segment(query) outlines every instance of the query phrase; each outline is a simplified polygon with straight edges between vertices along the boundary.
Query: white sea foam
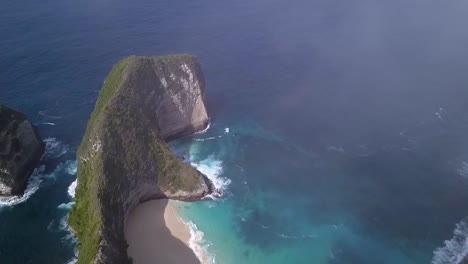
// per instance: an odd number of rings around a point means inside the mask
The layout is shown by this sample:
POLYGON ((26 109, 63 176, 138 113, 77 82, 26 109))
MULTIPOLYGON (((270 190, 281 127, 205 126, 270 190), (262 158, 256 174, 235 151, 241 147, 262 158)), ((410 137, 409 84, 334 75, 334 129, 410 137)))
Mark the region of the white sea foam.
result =
MULTIPOLYGON (((28 181, 28 183, 23 195, 19 196, 0 197, 0 207, 13 206, 24 202, 32 196, 39 188, 43 180, 55 179, 58 173, 64 171, 72 176, 76 174, 77 165, 76 161, 71 161, 69 160, 57 166, 55 170, 49 174, 44 174, 45 166, 43 165, 35 169, 28 181)), ((73 196, 76 186, 76 182, 74 187, 70 186, 68 190, 69 194, 73 196)))
POLYGON ((59 230, 64 231, 66 231, 66 233, 61 239, 63 243, 71 244, 74 245, 75 250, 74 252, 74 256, 66 263, 69 264, 73 264, 77 262, 78 258, 78 254, 77 247, 78 241, 68 224, 69 213, 60 220, 59 229, 59 230))
POLYGON ((42 173, 43 173, 45 168, 44 166, 40 166, 39 168, 35 169, 33 173, 29 179, 28 183, 23 195, 19 196, 0 197, 0 208, 6 206, 13 206, 21 203, 25 201, 30 197, 38 190, 40 185, 42 181, 41 179, 42 173))
POLYGON ((68 191, 68 193, 71 198, 75 198, 77 183, 78 183, 77 178, 76 180, 72 182, 68 188, 67 193, 68 191))
POLYGON ((463 177, 468 178, 468 162, 464 161, 463 163, 462 161, 460 168, 458 170, 459 175, 461 175, 463 177))
POLYGON ((193 222, 189 221, 190 222, 183 222, 189 227, 190 233, 189 247, 193 250, 193 251, 202 264, 212 264, 216 263, 215 260, 215 256, 210 254, 208 251, 208 249, 210 245, 211 244, 204 240, 204 233, 198 229, 198 228, 193 222))
POLYGON ((55 125, 55 123, 51 122, 43 122, 42 125, 56 126, 55 125))
POLYGON ((77 171, 77 161, 75 160, 71 161, 67 161, 66 164, 67 168, 66 169, 67 173, 71 175, 76 175, 77 171))
MULTIPOLYGON (((197 163, 192 162, 191 165, 195 167, 210 179, 214 186, 217 191, 222 194, 226 191, 227 187, 231 182, 231 180, 227 178, 221 176, 223 169, 221 160, 214 159, 213 157, 210 157, 197 163)), ((209 196, 209 198, 216 198, 212 196, 209 196)))
POLYGON ((313 239, 318 238, 318 235, 314 234, 296 235, 289 235, 281 233, 280 233, 276 235, 284 239, 313 239))
POLYGON ((75 257, 74 257, 68 262, 66 263, 69 264, 73 264, 77 263, 78 259, 76 255, 75 257))
POLYGON ((52 138, 47 138, 43 141, 47 144, 46 145, 45 155, 55 158, 57 158, 67 153, 68 149, 68 146, 63 144, 55 138, 54 138, 50 137, 52 138))
POLYGON ((73 205, 74 205, 74 202, 70 202, 68 203, 64 203, 60 204, 57 208, 63 210, 70 210, 73 205))
POLYGON ((195 134, 203 134, 208 131, 211 125, 210 121, 207 126, 204 130, 196 132, 195 134))
POLYGON ((64 117, 59 116, 55 116, 46 114, 46 111, 39 111, 38 113, 43 116, 49 118, 56 119, 60 119, 64 117))
POLYGON ((457 224, 454 231, 454 235, 452 239, 444 241, 444 246, 437 249, 434 252, 433 258, 431 264, 461 264, 468 256, 468 220, 464 220, 457 224))
POLYGON ((219 137, 210 137, 206 138, 194 139, 196 141, 201 142, 209 140, 212 140, 220 137, 222 136, 217 136, 219 137))

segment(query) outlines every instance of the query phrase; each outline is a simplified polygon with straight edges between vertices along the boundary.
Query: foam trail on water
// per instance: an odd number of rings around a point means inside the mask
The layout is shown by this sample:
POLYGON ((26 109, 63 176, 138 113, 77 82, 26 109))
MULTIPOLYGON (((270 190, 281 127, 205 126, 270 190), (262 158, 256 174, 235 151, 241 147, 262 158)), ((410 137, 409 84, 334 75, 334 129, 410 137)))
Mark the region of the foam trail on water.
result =
POLYGON ((13 206, 21 203, 24 202, 30 197, 38 190, 41 183, 42 182, 41 177, 43 172, 45 168, 44 166, 40 166, 39 168, 35 169, 33 173, 29 179, 28 183, 23 195, 19 196, 0 197, 0 208, 6 206, 13 206))
POLYGON ((47 144, 46 145, 45 155, 57 158, 67 153, 69 147, 63 144, 55 138, 50 137, 52 138, 47 138, 43 141, 47 144))
POLYGON ((46 114, 46 111, 39 111, 38 113, 43 116, 48 118, 57 119, 61 119, 64 117, 58 116, 54 116, 46 114))
POLYGON ((435 250, 431 264, 461 264, 468 256, 468 220, 464 220, 457 224, 454 231, 454 235, 451 239, 444 242, 445 246, 439 248, 435 250))
POLYGON ((339 146, 338 147, 336 146, 330 145, 332 146, 328 146, 327 149, 327 151, 332 152, 345 153, 345 151, 343 147, 339 146))
POLYGON ((207 138, 198 139, 194 139, 195 141, 204 142, 202 141, 212 140, 217 138, 219 137, 209 137, 207 138))
POLYGON ((56 126, 55 125, 55 123, 51 122, 43 122, 42 125, 56 126))

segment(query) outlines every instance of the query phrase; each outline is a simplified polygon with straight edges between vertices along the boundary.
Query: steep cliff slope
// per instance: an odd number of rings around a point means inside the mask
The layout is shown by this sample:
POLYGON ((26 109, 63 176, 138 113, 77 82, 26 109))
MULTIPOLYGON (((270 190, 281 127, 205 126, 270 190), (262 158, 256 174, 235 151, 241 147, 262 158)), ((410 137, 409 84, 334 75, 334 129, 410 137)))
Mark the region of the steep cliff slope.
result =
POLYGON ((101 91, 87 128, 85 135, 77 153, 78 165, 78 185, 76 195, 76 203, 70 214, 69 223, 79 239, 79 263, 130 263, 127 254, 127 244, 124 237, 124 225, 131 210, 138 204, 146 200, 166 197, 183 200, 197 200, 211 192, 212 186, 208 179, 198 171, 177 159, 168 148, 165 141, 189 134, 206 127, 208 123, 208 117, 204 102, 204 80, 200 66, 195 57, 187 55, 174 55, 158 57, 129 57, 116 64, 107 78, 101 91))
POLYGON ((41 139, 36 129, 27 119, 25 115, 0 104, 0 196, 7 196, 18 195, 22 193, 26 187, 27 181, 29 177, 40 160, 44 151, 45 144, 41 139))

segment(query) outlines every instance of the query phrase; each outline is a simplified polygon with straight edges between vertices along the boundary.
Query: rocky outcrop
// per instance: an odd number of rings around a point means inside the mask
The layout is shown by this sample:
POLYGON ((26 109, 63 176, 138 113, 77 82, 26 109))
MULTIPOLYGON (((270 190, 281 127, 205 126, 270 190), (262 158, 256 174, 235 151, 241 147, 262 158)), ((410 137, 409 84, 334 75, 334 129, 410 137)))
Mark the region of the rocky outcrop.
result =
POLYGON ((131 263, 127 255, 127 245, 124 235, 124 226, 129 213, 136 205, 150 199, 169 198, 184 200, 197 200, 212 192, 212 184, 207 178, 195 169, 177 159, 166 145, 166 141, 190 134, 207 126, 209 122, 204 100, 204 80, 200 66, 195 57, 187 55, 175 55, 158 57, 129 57, 116 64, 107 78, 101 91, 82 142, 77 153, 78 165, 78 185, 76 193, 76 203, 70 214, 69 223, 79 239, 79 256, 78 263, 131 263))
POLYGON ((25 115, 0 104, 0 196, 8 196, 19 195, 23 193, 30 176, 40 160, 44 151, 45 144, 40 138, 36 128, 28 121, 25 115))

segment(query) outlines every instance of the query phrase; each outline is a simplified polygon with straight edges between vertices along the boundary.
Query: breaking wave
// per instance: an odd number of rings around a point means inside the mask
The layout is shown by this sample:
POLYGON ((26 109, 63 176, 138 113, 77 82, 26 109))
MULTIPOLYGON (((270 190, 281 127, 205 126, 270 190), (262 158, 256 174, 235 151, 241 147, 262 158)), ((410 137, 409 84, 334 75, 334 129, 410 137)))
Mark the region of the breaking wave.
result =
POLYGON ((71 198, 75 198, 77 183, 77 178, 76 180, 72 182, 68 188, 67 193, 68 191, 68 193, 71 198))
POLYGON ((298 235, 291 235, 280 233, 278 233, 277 236, 284 239, 313 239, 318 238, 318 235, 314 234, 298 235))
POLYGON ((41 177, 43 172, 44 172, 45 167, 43 166, 38 167, 40 168, 35 169, 28 181, 28 183, 23 195, 19 196, 0 197, 0 208, 2 207, 9 206, 13 206, 21 203, 24 202, 30 197, 38 190, 40 185, 42 181, 41 177))
MULTIPOLYGON (((66 173, 70 175, 76 175, 77 165, 76 161, 70 160, 60 164, 49 174, 44 174, 45 166, 43 165, 35 169, 28 181, 28 183, 23 195, 19 196, 0 197, 0 208, 8 206, 14 206, 23 202, 30 198, 39 188, 43 180, 49 180, 56 179, 57 176, 66 173)), ((74 190, 70 189, 71 185, 68 191, 71 192, 72 190, 74 195, 74 190)))
MULTIPOLYGON (((210 157, 197 163, 193 162, 190 164, 193 166, 205 175, 206 175, 208 179, 212 182, 216 190, 221 193, 225 193, 229 184, 231 183, 231 180, 225 177, 221 177, 222 171, 223 173, 222 161, 212 158, 214 157, 210 157)), ((210 198, 216 198, 211 196, 210 196, 210 198)))
POLYGON ((216 263, 214 255, 209 254, 208 249, 211 243, 207 243, 204 239, 204 233, 198 229, 198 227, 192 222, 191 221, 187 222, 183 222, 189 227, 190 233, 189 247, 190 247, 202 264, 212 264, 216 263))
POLYGON ((468 256, 468 220, 465 219, 456 225, 452 239, 444 241, 444 246, 437 249, 434 252, 433 258, 431 264, 461 264, 468 256))

